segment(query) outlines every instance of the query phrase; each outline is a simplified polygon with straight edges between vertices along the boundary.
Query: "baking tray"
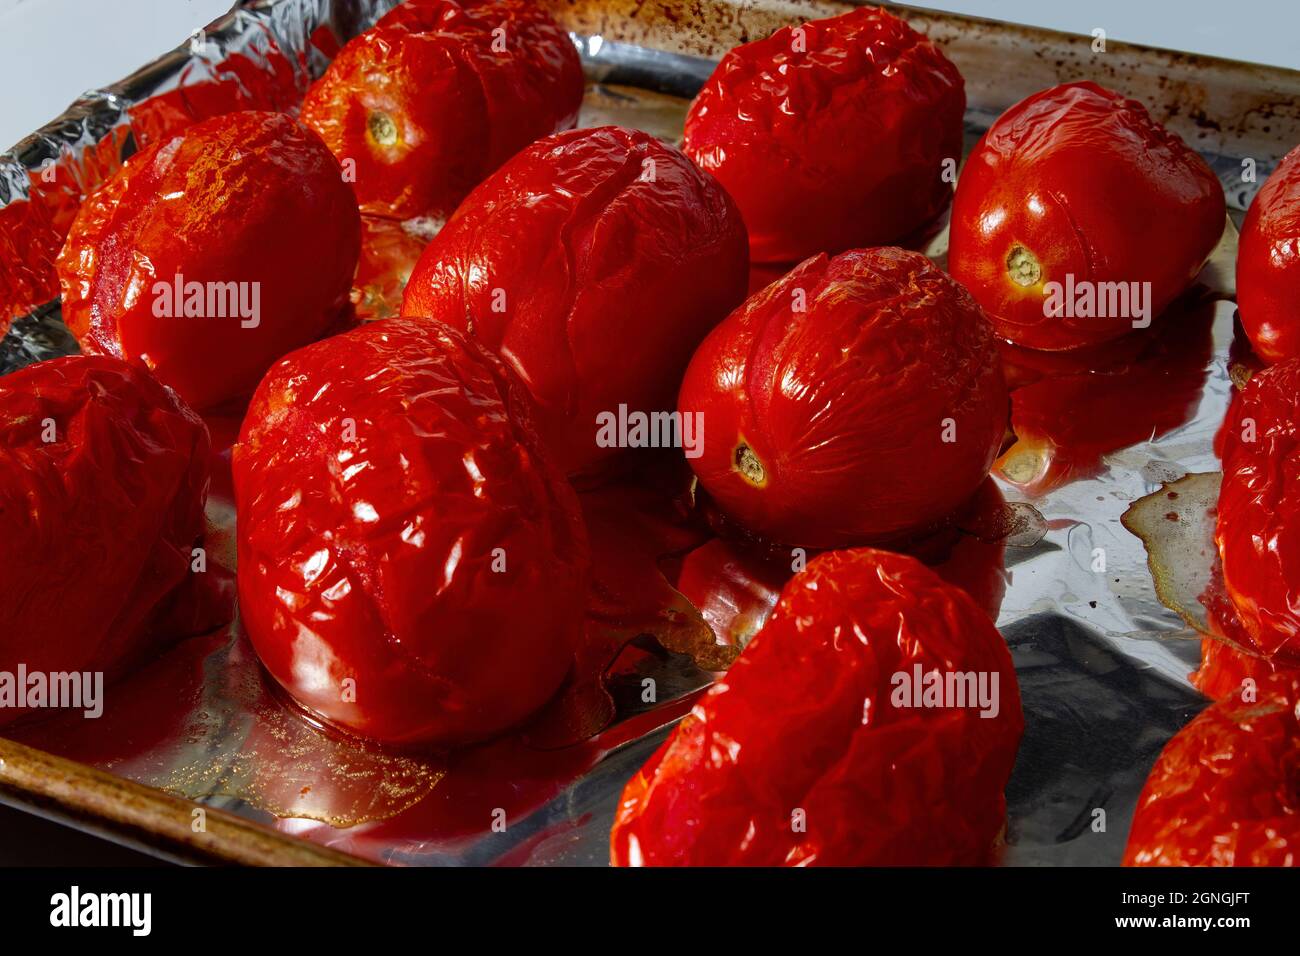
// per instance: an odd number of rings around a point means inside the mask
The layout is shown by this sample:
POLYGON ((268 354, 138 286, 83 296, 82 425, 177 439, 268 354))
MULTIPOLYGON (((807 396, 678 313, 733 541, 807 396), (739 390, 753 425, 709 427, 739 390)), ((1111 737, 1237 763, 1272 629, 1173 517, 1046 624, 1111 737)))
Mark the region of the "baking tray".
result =
MULTIPOLYGON (((570 688, 529 733, 449 758, 383 752, 312 728, 269 685, 236 627, 183 641, 157 661, 109 689, 109 707, 100 722, 59 717, 5 729, 0 745, 0 800, 181 862, 601 865, 606 862, 608 832, 620 788, 689 706, 719 664, 699 642, 699 617, 637 564, 603 598, 602 635, 622 647, 606 676, 604 698, 570 688), (636 690, 647 673, 661 690, 655 706, 640 705, 636 690), (592 716, 592 700, 611 710, 592 716)), ((1081 418, 1123 402, 1127 427, 1084 449, 1026 441, 1002 464, 1021 484, 999 479, 985 491, 993 510, 971 515, 943 567, 993 606, 1020 676, 1027 731, 1008 791, 1007 864, 1113 865, 1120 859, 1137 793, 1163 743, 1206 703, 1186 681, 1199 656, 1198 634, 1156 598, 1142 544, 1119 524, 1128 506, 1185 473, 1217 470, 1211 442, 1228 403, 1235 231, 1230 229, 1180 319, 1149 353, 1107 369, 1034 370, 1078 398, 1081 418)), ((364 0, 260 0, 239 5, 182 46, 112 87, 84 95, 61 117, 0 158, 0 307, 20 317, 0 347, 0 372, 76 348, 59 320, 51 264, 81 197, 137 148, 209 114, 248 107, 291 109, 341 44, 394 4, 364 0)), ((900 7, 897 11, 944 46, 967 80, 967 149, 994 117, 1023 96, 1058 82, 1089 78, 1133 96, 1204 154, 1221 178, 1235 223, 1275 162, 1300 138, 1300 73, 1107 41, 1106 52, 1094 52, 1092 38, 900 7)), ((580 46, 589 82, 581 123, 620 122, 676 140, 687 103, 725 49, 795 21, 844 11, 850 4, 735 0, 558 0, 546 3, 580 46)), ((633 491, 585 497, 597 537, 625 535, 658 553, 651 565, 687 589, 683 567, 712 576, 704 617, 748 633, 774 594, 763 569, 680 520, 680 495, 633 491)), ((419 236, 375 225, 356 293, 363 313, 384 315, 419 236)), ((229 483, 217 474, 209 509, 209 549, 218 564, 232 558, 229 483)), ((943 262, 946 234, 940 231, 925 250, 943 262)), ((236 423, 213 421, 217 444, 228 441, 236 423)), ((661 486, 673 490, 679 477, 668 464, 661 486)))

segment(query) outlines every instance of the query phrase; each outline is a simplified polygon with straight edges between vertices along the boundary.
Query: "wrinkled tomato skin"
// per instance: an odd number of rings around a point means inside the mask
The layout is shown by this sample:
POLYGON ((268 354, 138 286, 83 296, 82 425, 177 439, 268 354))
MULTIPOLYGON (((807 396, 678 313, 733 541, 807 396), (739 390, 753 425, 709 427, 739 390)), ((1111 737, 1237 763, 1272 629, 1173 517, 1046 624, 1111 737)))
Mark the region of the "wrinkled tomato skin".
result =
POLYGON ((1251 642, 1246 649, 1275 662, 1300 665, 1300 478, 1300 361, 1293 360, 1269 367, 1251 377, 1234 405, 1236 418, 1223 433, 1223 478, 1218 506, 1216 540, 1223 569, 1224 585, 1243 627, 1238 639, 1251 642))
MULTIPOLYGON (((118 672, 169 637, 154 628, 167 602, 191 582, 192 549, 202 543, 208 478, 209 437, 203 422, 176 396, 140 368, 107 356, 70 356, 41 362, 0 378, 0 570, 5 580, 5 598, 0 603, 0 670, 13 674, 21 663, 31 672, 95 671, 118 672)), ((0 724, 23 712, 0 708, 0 724)))
POLYGON ((292 353, 272 368, 254 396, 232 457, 238 522, 238 582, 243 623, 266 668, 301 705, 333 725, 395 746, 453 746, 487 738, 520 722, 549 699, 569 671, 583 620, 589 554, 576 496, 551 462, 532 425, 526 392, 498 359, 453 329, 427 320, 392 319, 375 322, 292 353))
POLYGON ((745 297, 748 267, 744 227, 734 204, 713 178, 697 169, 680 152, 637 130, 606 127, 561 133, 532 144, 476 189, 424 251, 407 285, 402 306, 404 315, 426 315, 466 330, 512 365, 528 386, 537 405, 540 431, 569 473, 585 472, 620 450, 598 444, 597 416, 627 406, 630 411, 669 411, 691 353, 707 333, 745 297))
POLYGON ((866 8, 780 30, 768 38, 734 48, 722 60, 690 107, 685 126, 684 149, 696 163, 716 176, 739 204, 748 232, 754 261, 794 263, 819 252, 837 253, 853 247, 899 243, 942 212, 953 198, 951 184, 943 180, 944 160, 961 161, 965 102, 964 79, 938 47, 898 18, 878 8, 866 8))
POLYGON ((142 363, 199 411, 247 398, 269 366, 285 353, 331 332, 348 319, 349 292, 360 249, 360 216, 337 162, 317 136, 284 114, 248 111, 217 116, 138 153, 83 204, 58 260, 64 319, 84 350, 142 363), (174 284, 178 275, 187 283, 242 283, 248 306, 256 289, 257 315, 195 316, 158 315, 160 297, 154 283, 174 284))
POLYGON ((1149 303, 1153 320, 1193 281, 1215 247, 1224 229, 1226 208, 1222 187, 1206 163, 1177 136, 1152 120, 1142 105, 1089 82, 1065 84, 1034 94, 1008 110, 989 129, 968 158, 957 184, 950 229, 949 264, 953 277, 966 286, 985 309, 1000 335, 1018 345, 1041 350, 1062 350, 1095 344, 1131 331, 1140 318, 1119 314, 1103 318, 1047 314, 1052 282, 1064 286, 1070 274, 1077 283, 1151 282, 1149 303), (1031 252, 1039 273, 1026 272, 1023 284, 1009 275, 1010 261, 1019 248, 1031 252))
POLYGON ((866 549, 821 554, 787 584, 768 623, 623 791, 611 835, 611 860, 616 865, 667 866, 694 865, 974 865, 990 862, 1005 819, 1004 789, 1016 757, 1024 720, 1011 656, 999 632, 969 597, 908 556, 866 549), (997 715, 982 718, 976 708, 896 706, 894 674, 912 674, 915 665, 925 672, 975 672, 998 677, 997 715), (802 833, 791 825, 802 810, 802 833))
POLYGON ((1300 357, 1300 256, 1300 146, 1286 156, 1261 188, 1248 210, 1240 236, 1237 260, 1237 293, 1241 322, 1257 354, 1269 363, 1300 357))
POLYGON ((1004 436, 1009 405, 993 331, 970 295, 920 254, 892 247, 813 257, 746 302, 713 331, 694 355, 681 387, 678 409, 685 415, 701 412, 705 424, 702 454, 690 462, 702 486, 726 514, 754 534, 780 544, 827 548, 888 541, 921 532, 941 522, 970 497, 987 475, 1004 436), (745 455, 758 461, 758 470, 745 471, 745 455))
POLYGON ((1240 694, 1248 681, 1259 682, 1277 671, 1276 666, 1264 659, 1248 656, 1225 641, 1205 636, 1201 641, 1202 651, 1201 660, 1197 670, 1189 674, 1189 680, 1196 689, 1212 700, 1240 694))
POLYGON ((1243 700, 1240 694, 1228 696, 1206 709, 1169 741, 1151 771, 1138 802, 1123 861, 1125 866, 1294 866, 1300 864, 1300 726, 1296 717, 1300 701, 1300 673, 1288 672, 1261 679, 1255 700, 1243 700))
POLYGON ((574 126, 585 89, 581 63, 568 34, 530 0, 487 0, 483 2, 416 0, 397 7, 372 28, 349 42, 304 98, 301 120, 323 138, 338 158, 355 162, 354 190, 361 209, 368 214, 400 218, 449 215, 473 187, 531 141, 574 126))

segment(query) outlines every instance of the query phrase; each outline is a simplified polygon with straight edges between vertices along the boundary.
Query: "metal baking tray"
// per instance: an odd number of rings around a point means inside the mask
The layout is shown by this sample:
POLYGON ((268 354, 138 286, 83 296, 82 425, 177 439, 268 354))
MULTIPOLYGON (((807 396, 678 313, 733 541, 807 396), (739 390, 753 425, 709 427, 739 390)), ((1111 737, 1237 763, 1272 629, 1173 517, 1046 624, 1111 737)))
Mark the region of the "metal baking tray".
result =
MULTIPOLYGON (((609 830, 621 787, 711 679, 708 649, 690 645, 700 619, 674 590, 640 579, 652 600, 609 594, 603 634, 620 646, 600 697, 566 694, 564 704, 599 701, 605 712, 552 708, 531 732, 447 758, 383 752, 311 727, 269 686, 237 626, 182 641, 156 662, 109 688, 109 708, 99 721, 60 717, 4 728, 0 746, 0 800, 179 862, 604 865, 609 830), (640 705, 635 691, 643 674, 654 674, 661 692, 656 706, 640 705)), ((1004 521, 965 530, 973 551, 998 558, 981 569, 1018 668, 1027 728, 1009 790, 1006 865, 1116 865, 1139 790, 1163 743, 1206 703, 1186 681, 1199 656, 1199 635, 1157 600, 1142 544, 1119 523, 1129 505, 1184 473, 1217 471, 1211 443, 1231 395, 1226 356, 1233 338, 1235 230, 1230 227, 1179 327, 1175 364, 1144 367, 1145 382, 1178 383, 1181 407, 1154 417, 1150 433, 1070 462, 1064 475, 1023 488, 999 477, 1004 521), (1105 552, 1105 572, 1095 572, 1097 548, 1105 552)), ((394 5, 390 0, 251 0, 119 84, 84 95, 60 117, 0 157, 0 307, 19 317, 0 347, 0 373, 77 348, 59 319, 51 264, 81 197, 141 145, 199 118, 234 108, 292 109, 341 44, 394 5)), ((941 44, 967 79, 967 149, 1000 111, 1032 92, 1063 81, 1090 78, 1134 97, 1204 154, 1221 177, 1234 223, 1269 170, 1300 138, 1300 73, 1108 41, 1105 52, 1094 52, 1092 38, 902 7, 896 11, 941 44)), ((676 140, 690 98, 726 49, 798 20, 841 12, 851 4, 789 0, 544 0, 579 45, 589 80, 581 124, 622 123, 676 140)), ((702 540, 652 502, 622 498, 590 505, 614 536, 622 519, 663 545, 667 575, 702 540)), ((209 508, 210 554, 232 562, 230 489, 218 474, 209 508)), ((771 599, 767 590, 714 555, 716 612, 740 589, 771 599)), ((358 280, 357 298, 374 315, 393 307, 390 282, 358 280)), ((368 238, 377 256, 409 254, 414 238, 381 232, 368 238)), ((1078 391, 1084 404, 1124 387, 1125 375, 1112 375, 1078 391)), ((945 232, 925 250, 943 262, 945 232)), ((235 423, 213 422, 219 442, 235 423)))

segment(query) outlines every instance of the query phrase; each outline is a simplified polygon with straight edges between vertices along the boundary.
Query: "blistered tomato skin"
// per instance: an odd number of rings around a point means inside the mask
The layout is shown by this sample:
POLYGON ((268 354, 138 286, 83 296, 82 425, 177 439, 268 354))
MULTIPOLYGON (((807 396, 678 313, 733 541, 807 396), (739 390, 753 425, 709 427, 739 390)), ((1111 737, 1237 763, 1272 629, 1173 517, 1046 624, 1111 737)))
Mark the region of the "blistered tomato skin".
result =
POLYGON ((1292 671, 1261 679, 1254 699, 1245 702, 1238 693, 1211 705, 1169 741, 1152 769, 1139 800, 1124 857, 1125 866, 1300 866, 1300 721, 1300 675, 1292 671))
POLYGON ((977 144, 959 177, 950 226, 949 269, 983 306, 1001 336, 1017 344, 1043 350, 1066 350, 1111 339, 1153 320, 1191 284, 1223 234, 1226 205, 1221 185, 1206 163, 1177 136, 1152 120, 1142 105, 1087 81, 1057 86, 1030 96, 1004 113, 977 144), (1149 290, 1139 284, 1127 306, 1101 283, 1150 283, 1149 290), (1085 300, 1087 294, 1108 300, 1104 309, 1085 300))
MULTIPOLYGON (((172 635, 153 629, 166 605, 191 578, 192 549, 202 543, 208 476, 209 438, 204 424, 189 408, 142 369, 106 356, 73 356, 47 360, 0 378, 0 559, 6 596, 0 604, 0 671, 14 674, 21 663, 31 672, 118 671, 172 635)), ((12 707, 2 707, 0 724, 22 714, 12 707)))
POLYGON ((933 219, 951 200, 951 185, 942 179, 944 159, 960 159, 965 99, 963 79, 937 46, 896 17, 877 8, 868 8, 786 29, 728 52, 693 103, 685 125, 684 150, 703 168, 715 174, 739 204, 749 232, 752 258, 760 262, 795 262, 813 254, 900 241, 933 219))
POLYGON ((703 454, 690 462, 702 485, 726 514, 755 535, 781 544, 825 548, 895 540, 939 523, 972 495, 987 475, 1004 436, 1009 404, 992 330, 971 296, 919 253, 886 248, 815 256, 745 302, 710 334, 692 359, 680 390, 679 411, 703 416, 703 454))
POLYGON ((961 161, 965 98, 963 77, 937 46, 899 19, 877 8, 863 8, 837 17, 807 22, 733 49, 722 60, 692 105, 685 124, 684 149, 698 165, 716 176, 740 205, 755 262, 795 262, 819 252, 836 253, 852 247, 898 243, 937 216, 952 201, 952 183, 943 181, 944 160, 961 161))
POLYGON ((611 858, 614 865, 655 866, 706 865, 975 865, 990 862, 1005 819, 1005 790, 1024 725, 1015 670, 1003 638, 970 598, 910 557, 866 549, 821 554, 786 585, 769 622, 623 791, 611 835, 611 858), (918 706, 909 684, 918 672, 982 674, 985 709, 940 696, 937 706, 918 706))
POLYGON ((447 216, 475 185, 533 140, 574 126, 585 88, 581 64, 569 35, 530 0, 485 0, 481 2, 414 0, 395 8, 374 27, 349 42, 303 99, 302 121, 320 135, 338 157, 355 163, 354 189, 363 212, 390 217, 447 216))
POLYGON ((1216 535, 1226 589, 1252 646, 1246 648, 1268 659, 1300 665, 1300 478, 1300 360, 1280 363, 1252 376, 1235 403, 1235 418, 1224 431, 1223 478, 1219 499, 1216 535))
POLYGON ((526 392, 500 361, 454 329, 426 320, 389 318, 295 351, 272 368, 254 396, 233 456, 239 540, 238 580, 243 623, 264 665, 299 703, 331 724, 394 745, 456 746, 489 737, 522 721, 550 698, 569 671, 583 624, 588 551, 576 496, 548 457, 533 428, 526 392))
POLYGON ((83 204, 58 260, 64 319, 87 353, 109 354, 144 365, 198 410, 248 398, 265 371, 279 357, 334 330, 348 319, 350 287, 360 248, 360 217, 339 165, 317 136, 285 114, 248 111, 226 114, 194 125, 178 136, 141 151, 83 204))
POLYGON ((585 471, 620 451, 618 435, 601 433, 597 416, 617 415, 622 404, 631 412, 670 410, 684 369, 699 341, 745 297, 748 267, 744 226, 732 201, 713 178, 697 169, 680 152, 637 130, 604 127, 560 133, 531 145, 476 189, 425 250, 407 285, 402 308, 404 315, 426 315, 466 330, 505 359, 522 376, 537 404, 540 431, 568 473, 585 471))
POLYGON ((1284 158, 1262 187, 1250 206, 1241 232, 1237 261, 1237 281, 1238 303, 1242 324, 1257 354, 1269 363, 1300 357, 1300 274, 1300 146, 1284 158))

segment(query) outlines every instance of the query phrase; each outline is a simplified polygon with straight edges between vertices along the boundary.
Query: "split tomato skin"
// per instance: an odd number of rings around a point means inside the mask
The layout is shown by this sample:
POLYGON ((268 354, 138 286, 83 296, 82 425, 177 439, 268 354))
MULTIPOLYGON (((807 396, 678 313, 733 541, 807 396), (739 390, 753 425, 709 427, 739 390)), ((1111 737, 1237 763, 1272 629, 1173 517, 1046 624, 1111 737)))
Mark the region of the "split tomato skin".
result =
MULTIPOLYGON (((209 436, 203 422, 177 396, 142 369, 112 357, 76 355, 43 361, 0 378, 0 563, 5 579, 5 599, 0 604, 0 670, 12 673, 23 663, 29 672, 100 671, 114 674, 174 636, 157 627, 171 602, 192 582, 192 549, 202 543, 208 479, 209 436)), ((0 724, 22 715, 12 708, 0 708, 0 724)))
POLYGON ((392 745, 449 747, 486 739, 522 721, 550 698, 568 673, 582 632, 589 557, 576 495, 552 463, 533 427, 526 391, 499 360, 451 327, 426 320, 388 318, 293 352, 270 370, 254 397, 232 456, 238 523, 238 582, 243 623, 266 669, 300 704, 331 725, 392 745))
POLYGON ((1249 208, 1241 231, 1237 261, 1237 293, 1241 322, 1257 354, 1269 364, 1300 356, 1300 313, 1296 310, 1300 295, 1300 147, 1296 147, 1284 158, 1262 187, 1249 208))
POLYGON ((1237 636, 1252 643, 1247 649, 1269 660, 1300 665, 1300 539, 1300 395, 1300 361, 1292 360, 1270 367, 1253 375, 1234 402, 1234 417, 1223 434, 1223 477, 1218 506, 1216 539, 1223 570, 1224 585, 1245 631, 1237 636))
POLYGON ((1300 866, 1300 728, 1300 675, 1293 671, 1262 678, 1257 687, 1257 700, 1243 700, 1240 694, 1225 697, 1202 712, 1168 742, 1154 766, 1140 795, 1123 862, 1127 866, 1300 866))
POLYGON ((585 88, 580 59, 567 33, 531 0, 414 0, 398 7, 347 44, 303 99, 302 121, 320 135, 339 159, 355 162, 354 188, 360 208, 368 214, 404 219, 419 216, 447 217, 475 185, 533 140, 574 126, 585 88))
POLYGON ((691 353, 707 333, 744 298, 748 272, 745 230, 735 205, 716 181, 675 149, 642 132, 615 126, 564 132, 532 144, 477 188, 423 252, 406 287, 402 308, 404 315, 426 315, 467 331, 502 357, 520 374, 537 404, 539 429, 566 472, 586 472, 620 451, 598 443, 597 417, 626 405, 631 412, 669 411, 691 353))
POLYGON ((625 788, 611 833, 611 862, 622 866, 741 865, 769 866, 976 865, 990 862, 1005 821, 1005 789, 1024 727, 1015 669, 1006 644, 985 613, 961 589, 945 583, 912 557, 859 548, 821 554, 785 585, 769 622, 625 788), (983 718, 975 707, 900 707, 897 675, 910 675, 922 671, 983 673, 989 690, 997 678, 996 715, 983 718))
POLYGON ((684 150, 699 166, 716 176, 738 203, 749 232, 752 258, 758 262, 796 262, 819 252, 838 253, 849 248, 898 243, 936 217, 952 200, 952 187, 943 177, 944 160, 961 161, 965 102, 964 80, 938 47, 898 18, 878 8, 866 8, 780 30, 769 37, 734 48, 724 57, 691 106, 685 123, 684 150))
POLYGON ((360 250, 360 215, 337 162, 318 137, 285 114, 245 111, 216 116, 140 152, 83 203, 58 260, 64 319, 85 352, 110 355, 143 364, 199 411, 248 398, 267 368, 279 357, 330 332, 349 320, 349 293, 360 250), (189 293, 174 295, 176 280, 203 288, 201 315, 180 314, 189 293), (229 296, 232 289, 248 309, 245 318, 229 296), (208 289, 221 290, 210 315, 208 289), (172 287, 165 294, 155 284, 172 287))
POLYGON ((936 526, 968 499, 986 477, 1004 436, 1009 404, 992 329, 972 297, 921 254, 892 247, 815 256, 748 300, 713 331, 696 352, 684 377, 678 404, 683 415, 701 412, 705 425, 702 455, 689 461, 703 487, 726 514, 755 535, 783 545, 830 548, 897 540, 936 526))
POLYGON ((1047 284, 1090 283, 1150 282, 1149 310, 1152 320, 1191 284, 1215 247, 1225 226, 1226 206, 1222 188, 1206 162, 1176 135, 1154 121, 1141 104, 1087 81, 1057 86, 1030 96, 1008 110, 989 129, 968 158, 957 184, 950 229, 949 264, 953 277, 966 286, 985 309, 1001 336, 1019 345, 1041 350, 1064 350, 1095 344, 1131 331, 1143 319, 1130 315, 1091 317, 1047 314, 1054 301, 1047 284))

